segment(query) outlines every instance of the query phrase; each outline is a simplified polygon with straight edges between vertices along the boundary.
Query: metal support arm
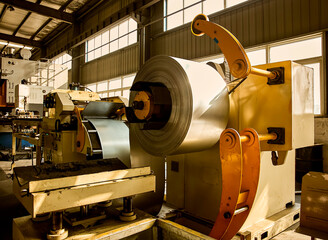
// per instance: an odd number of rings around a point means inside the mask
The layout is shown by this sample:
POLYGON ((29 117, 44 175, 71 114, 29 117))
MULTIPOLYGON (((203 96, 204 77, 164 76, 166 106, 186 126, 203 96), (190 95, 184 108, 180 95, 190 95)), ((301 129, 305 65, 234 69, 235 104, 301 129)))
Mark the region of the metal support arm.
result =
POLYGON ((233 34, 226 29, 219 25, 208 21, 207 15, 199 14, 194 19, 191 25, 191 30, 193 34, 197 36, 201 36, 205 34, 212 38, 222 51, 229 65, 231 73, 235 78, 245 78, 250 74, 254 74, 267 77, 267 78, 274 79, 278 76, 276 73, 252 67, 247 55, 243 47, 233 34))

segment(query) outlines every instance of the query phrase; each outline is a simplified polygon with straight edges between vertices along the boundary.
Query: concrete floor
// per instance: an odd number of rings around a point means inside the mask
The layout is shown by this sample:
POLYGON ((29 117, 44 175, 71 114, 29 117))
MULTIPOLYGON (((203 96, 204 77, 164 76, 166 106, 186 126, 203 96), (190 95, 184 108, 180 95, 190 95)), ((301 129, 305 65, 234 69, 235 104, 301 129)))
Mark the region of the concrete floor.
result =
MULTIPOLYGON (((7 240, 12 239, 12 219, 18 217, 28 215, 28 213, 25 209, 15 197, 12 191, 12 179, 7 177, 12 173, 11 166, 11 162, 7 161, 0 161, 0 211, 1 215, 0 220, 0 239, 7 240)), ((15 166, 26 166, 31 165, 31 160, 20 160, 15 162, 15 166)))

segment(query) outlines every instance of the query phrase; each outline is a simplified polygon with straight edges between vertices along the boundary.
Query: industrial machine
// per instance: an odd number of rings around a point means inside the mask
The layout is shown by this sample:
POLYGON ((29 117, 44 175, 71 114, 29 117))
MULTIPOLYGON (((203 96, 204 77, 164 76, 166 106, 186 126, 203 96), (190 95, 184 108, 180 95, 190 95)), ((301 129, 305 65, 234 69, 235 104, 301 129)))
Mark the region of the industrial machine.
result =
MULTIPOLYGON (((30 98, 40 89, 36 86, 42 86, 42 90, 46 90, 47 94, 52 87, 53 90, 53 83, 55 80, 63 82, 67 82, 67 67, 55 64, 48 60, 37 61, 29 60, 28 58, 20 59, 8 57, 0 57, 0 112, 4 114, 11 111, 16 105, 22 105, 22 103, 19 104, 17 97, 25 94, 24 97, 28 97, 27 93, 32 92, 30 98)), ((35 96, 32 100, 31 104, 37 104, 41 101, 35 96)), ((45 91, 41 94, 45 96, 45 91)), ((27 49, 23 49, 21 52, 25 51, 27 49)), ((40 95, 41 100, 44 99, 40 95)), ((29 106, 32 108, 32 105, 29 106)))
MULTIPOLYGON (((17 197, 35 219, 40 215, 52 212, 52 223, 51 230, 47 235, 47 239, 63 239, 67 237, 68 231, 62 227, 63 217, 73 226, 81 224, 90 224, 106 216, 103 210, 91 208, 90 205, 102 202, 103 205, 108 205, 112 199, 124 198, 124 207, 120 218, 124 221, 133 220, 137 217, 132 210, 131 196, 141 193, 155 190, 155 177, 151 172, 149 167, 130 168, 128 128, 123 121, 119 120, 122 114, 123 103, 102 102, 97 94, 92 92, 64 90, 54 90, 45 97, 44 105, 47 110, 42 122, 38 136, 30 136, 30 140, 35 141, 37 146, 42 147, 45 163, 41 165, 41 159, 37 159, 38 166, 24 167, 15 168, 14 191, 17 197), (81 207, 82 216, 77 217, 75 213, 69 214, 63 214, 63 210, 75 207, 81 207)), ((25 136, 28 141, 29 136, 25 136)))
POLYGON ((50 234, 45 223, 33 223, 30 217, 14 219, 13 231, 14 239, 26 239, 28 235, 43 239, 48 231, 47 239, 63 239, 67 237, 62 220, 64 214, 67 222, 74 226, 74 222, 84 223, 86 211, 93 204, 124 197, 124 201, 113 208, 121 210, 121 220, 134 220, 128 223, 118 223, 118 216, 106 210, 107 219, 85 230, 73 228, 68 235, 68 239, 124 238, 133 235, 142 239, 162 238, 167 239, 266 239, 274 236, 299 220, 299 208, 293 206, 295 202, 295 148, 313 145, 314 137, 313 93, 313 69, 288 61, 252 67, 242 46, 232 34, 219 25, 209 22, 205 15, 198 15, 192 23, 192 32, 197 36, 205 34, 211 37, 220 47, 226 58, 234 80, 226 84, 219 65, 212 63, 205 64, 167 56, 157 56, 144 63, 132 84, 128 108, 121 103, 101 101, 96 94, 78 91, 57 91, 46 96, 45 105, 48 110, 47 117, 43 119, 39 140, 44 152, 44 161, 50 163, 32 167, 15 168, 14 189, 16 195, 34 218, 39 214, 53 212, 50 234), (70 218, 62 211, 75 207, 81 207, 80 220, 70 218), (129 123, 121 119, 124 112, 129 123), (152 233, 143 236, 148 230, 152 228, 152 233), (167 203, 163 207, 164 195, 167 203))
POLYGON ((17 116, 18 114, 33 113, 33 115, 36 115, 43 116, 43 96, 47 94, 52 90, 54 89, 53 87, 45 86, 32 85, 22 84, 17 84, 15 87, 15 109, 17 116))
POLYGON ((5 57, 0 57, 1 80, 0 84, 1 88, 0 106, 2 110, 13 108, 15 103, 15 86, 21 83, 21 81, 25 79, 25 82, 29 78, 35 75, 36 71, 36 66, 35 68, 36 61, 32 61, 28 60, 11 58, 5 57))

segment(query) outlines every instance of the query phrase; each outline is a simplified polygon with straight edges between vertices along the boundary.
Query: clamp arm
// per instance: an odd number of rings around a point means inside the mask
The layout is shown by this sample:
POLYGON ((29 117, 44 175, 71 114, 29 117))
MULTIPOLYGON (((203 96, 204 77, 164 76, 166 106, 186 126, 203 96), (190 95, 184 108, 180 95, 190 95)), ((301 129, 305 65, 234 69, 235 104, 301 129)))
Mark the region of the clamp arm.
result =
POLYGON ((277 73, 259 69, 252 67, 247 55, 243 47, 233 34, 226 29, 219 25, 208 21, 207 15, 199 14, 194 19, 191 24, 191 30, 193 34, 197 36, 201 36, 205 34, 212 38, 219 47, 227 60, 232 75, 236 78, 245 78, 250 74, 254 74, 267 77, 267 78, 274 79, 277 77, 277 73))

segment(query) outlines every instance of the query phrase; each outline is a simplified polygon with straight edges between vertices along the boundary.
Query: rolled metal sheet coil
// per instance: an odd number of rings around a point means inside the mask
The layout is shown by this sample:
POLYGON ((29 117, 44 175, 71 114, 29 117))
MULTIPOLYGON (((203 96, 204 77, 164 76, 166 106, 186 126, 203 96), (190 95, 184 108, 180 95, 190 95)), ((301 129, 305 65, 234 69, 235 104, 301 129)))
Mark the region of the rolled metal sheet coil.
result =
MULTIPOLYGON (((145 151, 154 156, 164 156, 201 151, 209 148, 218 142, 221 133, 226 127, 228 121, 229 109, 229 101, 227 88, 225 82, 217 71, 211 67, 205 64, 167 56, 156 56, 145 63, 137 74, 133 84, 139 82, 160 83, 167 87, 170 93, 172 104, 171 114, 168 121, 164 127, 158 130, 142 130, 142 125, 139 123, 130 124, 130 130, 145 151)), ((130 96, 130 107, 137 92, 131 91, 130 96)))
POLYGON ((117 158, 121 160, 127 167, 131 167, 130 153, 129 129, 123 121, 116 120, 110 119, 92 118, 94 119, 88 119, 94 126, 97 131, 101 144, 103 157, 104 159, 113 158, 117 158))

